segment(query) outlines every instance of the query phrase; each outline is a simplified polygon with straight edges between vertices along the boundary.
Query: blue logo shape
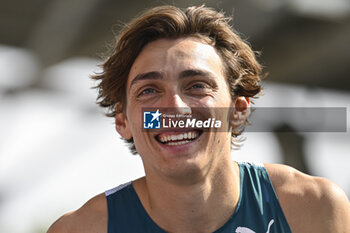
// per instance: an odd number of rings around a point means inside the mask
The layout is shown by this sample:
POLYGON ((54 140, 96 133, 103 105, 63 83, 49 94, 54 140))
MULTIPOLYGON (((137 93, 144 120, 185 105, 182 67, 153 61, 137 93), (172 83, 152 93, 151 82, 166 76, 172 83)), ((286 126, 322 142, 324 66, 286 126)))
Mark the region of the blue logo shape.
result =
POLYGON ((158 109, 157 111, 147 111, 143 112, 143 128, 146 129, 160 129, 161 127, 160 118, 161 114, 158 109))

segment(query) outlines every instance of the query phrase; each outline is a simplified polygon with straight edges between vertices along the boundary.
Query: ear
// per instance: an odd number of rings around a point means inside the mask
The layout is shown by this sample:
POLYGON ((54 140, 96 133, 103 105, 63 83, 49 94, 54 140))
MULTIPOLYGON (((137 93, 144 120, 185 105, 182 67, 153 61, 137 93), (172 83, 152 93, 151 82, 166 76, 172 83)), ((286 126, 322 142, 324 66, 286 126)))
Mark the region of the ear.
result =
POLYGON ((125 113, 122 109, 122 106, 120 102, 119 101, 116 105, 116 112, 115 119, 116 129, 119 134, 125 139, 128 140, 132 138, 132 133, 131 133, 129 125, 128 120, 125 113))
POLYGON ((243 125, 246 121, 250 114, 250 101, 249 97, 239 96, 233 102, 233 110, 231 116, 230 123, 232 128, 237 128, 243 125))

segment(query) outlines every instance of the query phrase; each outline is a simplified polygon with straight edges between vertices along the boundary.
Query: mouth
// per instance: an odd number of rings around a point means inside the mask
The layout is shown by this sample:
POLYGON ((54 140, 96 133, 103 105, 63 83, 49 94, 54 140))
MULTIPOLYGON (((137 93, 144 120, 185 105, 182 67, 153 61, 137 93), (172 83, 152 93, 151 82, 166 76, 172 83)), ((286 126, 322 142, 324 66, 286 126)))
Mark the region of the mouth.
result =
POLYGON ((184 131, 174 131, 164 132, 157 135, 155 137, 158 142, 168 146, 175 146, 184 145, 192 142, 198 139, 201 135, 203 131, 199 130, 195 130, 191 129, 192 130, 184 131))

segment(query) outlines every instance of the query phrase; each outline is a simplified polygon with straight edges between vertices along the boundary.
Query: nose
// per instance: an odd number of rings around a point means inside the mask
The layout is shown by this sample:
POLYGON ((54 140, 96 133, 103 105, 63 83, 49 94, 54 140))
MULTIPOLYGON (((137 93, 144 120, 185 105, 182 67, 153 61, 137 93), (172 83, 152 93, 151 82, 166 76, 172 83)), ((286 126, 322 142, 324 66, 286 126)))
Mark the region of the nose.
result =
POLYGON ((184 114, 190 114, 192 113, 191 108, 183 99, 179 94, 175 93, 174 94, 170 94, 166 99, 164 105, 165 106, 170 110, 177 113, 184 114))

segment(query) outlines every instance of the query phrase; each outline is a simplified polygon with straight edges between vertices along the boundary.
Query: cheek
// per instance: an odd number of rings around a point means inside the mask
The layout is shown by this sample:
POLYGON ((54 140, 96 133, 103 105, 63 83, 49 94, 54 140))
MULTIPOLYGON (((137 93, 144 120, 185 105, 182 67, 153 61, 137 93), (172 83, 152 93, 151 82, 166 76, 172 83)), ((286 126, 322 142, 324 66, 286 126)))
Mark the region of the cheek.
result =
POLYGON ((141 129, 141 113, 138 108, 134 107, 130 105, 129 105, 126 112, 127 114, 127 116, 129 127, 134 137, 141 129))
POLYGON ((218 97, 219 96, 214 96, 214 99, 212 96, 208 96, 201 99, 201 105, 204 107, 215 107, 217 105, 218 97))
POLYGON ((142 131, 142 125, 141 118, 140 114, 138 114, 134 116, 133 117, 132 123, 131 121, 132 126, 131 126, 135 135, 139 136, 142 131))

